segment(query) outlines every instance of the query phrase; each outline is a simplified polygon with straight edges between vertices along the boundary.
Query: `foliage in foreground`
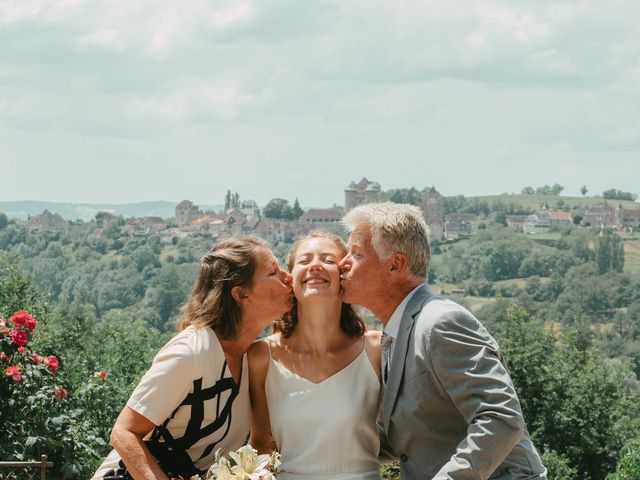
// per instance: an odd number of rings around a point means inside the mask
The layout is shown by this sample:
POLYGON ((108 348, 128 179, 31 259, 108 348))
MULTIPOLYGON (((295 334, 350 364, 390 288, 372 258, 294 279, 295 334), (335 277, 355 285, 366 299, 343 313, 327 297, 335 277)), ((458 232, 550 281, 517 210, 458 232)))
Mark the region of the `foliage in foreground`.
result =
POLYGON ((0 396, 0 451, 4 460, 34 460, 45 454, 55 463, 49 474, 49 478, 72 479, 89 478, 109 448, 106 441, 111 427, 131 390, 149 363, 152 355, 164 340, 157 333, 138 322, 115 320, 107 324, 96 322, 89 308, 77 306, 60 306, 51 313, 29 281, 20 275, 15 266, 5 263, 0 270, 0 396), (29 312, 18 309, 19 305, 27 305, 29 312))

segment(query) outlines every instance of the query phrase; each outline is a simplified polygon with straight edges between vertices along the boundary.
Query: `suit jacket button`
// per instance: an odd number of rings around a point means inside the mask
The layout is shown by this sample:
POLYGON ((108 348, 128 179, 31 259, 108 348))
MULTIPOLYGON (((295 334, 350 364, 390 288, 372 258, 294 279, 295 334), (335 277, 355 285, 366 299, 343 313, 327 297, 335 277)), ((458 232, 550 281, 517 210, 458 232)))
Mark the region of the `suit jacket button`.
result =
POLYGON ((403 462, 406 462, 408 459, 407 455, 403 454, 400 456, 400 460, 403 462))

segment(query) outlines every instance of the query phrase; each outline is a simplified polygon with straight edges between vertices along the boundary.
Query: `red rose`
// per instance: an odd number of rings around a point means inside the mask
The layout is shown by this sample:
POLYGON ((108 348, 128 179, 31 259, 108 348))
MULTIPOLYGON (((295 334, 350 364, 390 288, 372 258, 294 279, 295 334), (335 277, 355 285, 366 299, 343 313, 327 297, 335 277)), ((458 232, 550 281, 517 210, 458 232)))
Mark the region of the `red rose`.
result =
POLYGON ((59 364, 57 357, 53 356, 43 357, 43 363, 55 374, 58 368, 59 364))
POLYGON ((101 371, 96 371, 94 374, 94 378, 98 378, 102 380, 102 381, 106 380, 107 374, 108 373, 104 370, 99 370, 101 371))
MULTIPOLYGON (((27 312, 23 310, 18 310, 12 315, 11 320, 16 327, 23 326, 27 326, 29 322, 35 322, 32 316, 27 312)), ((35 324, 34 327, 35 329, 35 324)))
POLYGON ((30 355, 31 357, 35 362, 36 363, 40 363, 40 359, 39 355, 36 352, 32 352, 30 355))
POLYGON ((58 386, 54 388, 53 396, 59 401, 61 401, 65 399, 68 395, 68 391, 64 388, 62 386, 58 386))
POLYGON ((21 346, 17 349, 18 353, 23 353, 25 349, 23 348, 25 347, 21 346))
POLYGON ((12 331, 11 329, 10 335, 12 339, 12 343, 21 347, 25 346, 28 342, 28 338, 26 332, 17 329, 13 329, 12 331))
POLYGON ((30 316, 29 317, 27 320, 27 327, 31 333, 32 332, 36 329, 37 323, 38 323, 36 319, 30 316))
POLYGON ((22 379, 20 372, 20 367, 18 366, 9 366, 5 371, 5 376, 7 377, 11 377, 15 381, 21 381, 22 379))

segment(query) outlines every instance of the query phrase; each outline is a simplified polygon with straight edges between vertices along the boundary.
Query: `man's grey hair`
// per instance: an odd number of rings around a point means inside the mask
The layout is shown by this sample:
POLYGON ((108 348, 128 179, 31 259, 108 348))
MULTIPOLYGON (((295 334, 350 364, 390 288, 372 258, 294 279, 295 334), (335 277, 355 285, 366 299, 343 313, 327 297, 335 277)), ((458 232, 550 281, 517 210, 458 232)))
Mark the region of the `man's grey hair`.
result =
POLYGON ((358 206, 346 213, 342 221, 347 227, 351 231, 360 226, 369 226, 371 230, 371 238, 372 246, 380 260, 385 260, 394 253, 401 252, 407 256, 409 271, 416 277, 425 278, 427 273, 430 259, 430 250, 427 233, 428 228, 423 218, 421 210, 413 205, 386 202, 384 203, 371 203, 358 206))

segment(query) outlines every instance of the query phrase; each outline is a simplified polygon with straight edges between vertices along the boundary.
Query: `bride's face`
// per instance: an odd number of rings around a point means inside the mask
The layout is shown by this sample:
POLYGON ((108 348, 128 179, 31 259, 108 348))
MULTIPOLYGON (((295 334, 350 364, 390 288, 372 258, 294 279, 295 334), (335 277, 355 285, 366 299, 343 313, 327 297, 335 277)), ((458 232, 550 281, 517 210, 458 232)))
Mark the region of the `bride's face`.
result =
POLYGON ((303 302, 309 300, 329 299, 335 301, 341 294, 339 262, 343 256, 343 252, 330 238, 314 237, 302 242, 296 251, 292 268, 293 288, 296 299, 303 302))

